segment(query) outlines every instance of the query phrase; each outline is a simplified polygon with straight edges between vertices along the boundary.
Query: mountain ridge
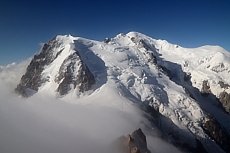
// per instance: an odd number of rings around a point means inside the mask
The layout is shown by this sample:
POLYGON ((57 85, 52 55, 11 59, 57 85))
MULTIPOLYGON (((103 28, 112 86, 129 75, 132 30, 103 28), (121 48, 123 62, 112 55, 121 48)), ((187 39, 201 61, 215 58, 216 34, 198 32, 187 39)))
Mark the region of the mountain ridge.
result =
POLYGON ((229 151, 229 146, 228 141, 221 141, 219 137, 211 134, 213 129, 214 123, 224 127, 220 133, 226 133, 230 134, 229 117, 228 110, 230 106, 228 95, 230 93, 228 77, 230 71, 228 67, 230 59, 230 54, 222 48, 215 46, 213 47, 207 46, 191 49, 184 48, 177 45, 171 44, 166 41, 153 39, 143 34, 135 32, 130 32, 127 34, 119 34, 113 38, 109 38, 102 42, 86 39, 79 37, 73 37, 69 35, 56 37, 44 45, 40 53, 35 55, 27 69, 15 91, 23 96, 28 97, 34 94, 46 94, 64 98, 83 102, 88 101, 88 103, 98 101, 103 105, 114 105, 121 108, 134 104, 138 104, 141 109, 151 114, 155 111, 159 113, 156 126, 160 129, 165 139, 172 141, 174 145, 186 150, 191 150, 196 148, 201 143, 207 152, 220 152, 229 151), (151 107, 150 111, 143 109, 143 105, 151 107), (213 120, 208 116, 209 112, 212 116, 213 120), (209 120, 214 121, 206 124, 209 120), (208 105, 205 101, 210 101, 208 105))

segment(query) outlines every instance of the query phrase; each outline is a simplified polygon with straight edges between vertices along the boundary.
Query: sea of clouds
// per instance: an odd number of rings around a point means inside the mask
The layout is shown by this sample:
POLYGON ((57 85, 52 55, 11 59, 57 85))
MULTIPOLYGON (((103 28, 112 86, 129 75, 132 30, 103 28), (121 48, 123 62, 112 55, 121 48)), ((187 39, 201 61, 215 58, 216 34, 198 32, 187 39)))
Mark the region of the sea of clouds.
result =
MULTIPOLYGON (((25 99, 14 93, 14 89, 20 81, 21 77, 25 72, 30 60, 26 60, 18 64, 14 63, 6 66, 0 66, 0 152, 5 153, 101 153, 116 152, 111 146, 115 140, 121 136, 131 133, 138 128, 142 128, 144 132, 151 125, 147 119, 142 116, 141 112, 134 108, 133 111, 125 111, 110 107, 100 106, 92 104, 77 104, 77 99, 75 103, 69 103, 60 99, 46 96, 36 95, 25 99)), ((147 135, 147 139, 149 148, 152 152, 164 153, 173 152, 179 152, 176 148, 157 137, 151 135, 147 135)), ((150 133, 151 131, 146 132, 150 133)))

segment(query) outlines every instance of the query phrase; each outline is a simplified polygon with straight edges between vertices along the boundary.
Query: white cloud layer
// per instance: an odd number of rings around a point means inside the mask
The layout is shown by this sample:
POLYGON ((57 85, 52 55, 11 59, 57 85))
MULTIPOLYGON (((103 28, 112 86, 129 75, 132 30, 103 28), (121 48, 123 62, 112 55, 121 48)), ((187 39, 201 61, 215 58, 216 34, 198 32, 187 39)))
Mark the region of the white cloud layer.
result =
MULTIPOLYGON (((40 97, 34 96, 27 99, 23 99, 17 96, 13 91, 26 69, 26 67, 30 60, 18 64, 14 64, 3 67, 0 67, 0 148, 1 152, 8 153, 88 153, 93 153, 113 152, 109 147, 114 140, 122 135, 126 135, 141 127, 143 129, 145 125, 149 125, 148 121, 134 108, 132 112, 120 110, 114 108, 102 106, 77 104, 68 103, 58 99, 47 97, 40 97)), ((150 136, 148 136, 149 145, 151 150, 157 152, 172 152, 170 151, 179 152, 174 147, 157 138, 150 136)))

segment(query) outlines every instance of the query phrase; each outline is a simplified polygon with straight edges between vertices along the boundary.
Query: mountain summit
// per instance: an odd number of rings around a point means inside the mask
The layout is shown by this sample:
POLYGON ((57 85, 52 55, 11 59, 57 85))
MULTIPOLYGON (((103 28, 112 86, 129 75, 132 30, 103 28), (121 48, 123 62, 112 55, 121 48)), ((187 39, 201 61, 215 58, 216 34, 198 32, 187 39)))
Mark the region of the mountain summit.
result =
POLYGON ((40 52, 31 61, 27 68, 26 72, 22 77, 20 82, 14 91, 24 97, 29 97, 35 94, 43 94, 59 98, 76 100, 76 102, 95 103, 122 108, 133 104, 149 115, 153 123, 159 131, 162 138, 166 141, 170 142, 181 150, 187 152, 230 152, 230 85, 229 75, 230 73, 230 53, 218 46, 205 46, 197 48, 184 48, 178 45, 171 44, 164 40, 156 40, 140 33, 134 32, 130 32, 126 34, 119 34, 113 38, 106 38, 103 42, 91 40, 79 37, 73 37, 69 35, 61 36, 57 36, 44 45, 40 52))

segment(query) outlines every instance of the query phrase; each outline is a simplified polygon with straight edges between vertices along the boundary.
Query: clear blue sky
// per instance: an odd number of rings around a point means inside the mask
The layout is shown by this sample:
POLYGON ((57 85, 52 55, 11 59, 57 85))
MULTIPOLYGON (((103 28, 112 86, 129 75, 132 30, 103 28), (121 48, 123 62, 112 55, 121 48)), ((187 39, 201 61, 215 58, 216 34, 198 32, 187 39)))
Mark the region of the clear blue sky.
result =
POLYGON ((40 48, 39 43, 44 43, 51 39, 58 34, 70 34, 74 36, 78 36, 96 40, 102 40, 106 37, 113 37, 119 33, 126 33, 131 31, 135 31, 143 33, 156 39, 164 39, 171 43, 177 44, 183 47, 198 47, 204 45, 218 45, 230 51, 230 0, 112 0, 39 0, 0 0, 0 65, 4 65, 9 63, 16 62, 26 59, 38 52, 40 48))

